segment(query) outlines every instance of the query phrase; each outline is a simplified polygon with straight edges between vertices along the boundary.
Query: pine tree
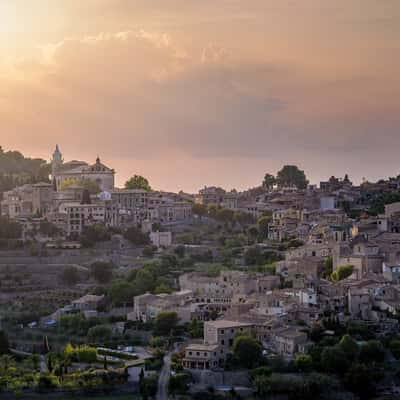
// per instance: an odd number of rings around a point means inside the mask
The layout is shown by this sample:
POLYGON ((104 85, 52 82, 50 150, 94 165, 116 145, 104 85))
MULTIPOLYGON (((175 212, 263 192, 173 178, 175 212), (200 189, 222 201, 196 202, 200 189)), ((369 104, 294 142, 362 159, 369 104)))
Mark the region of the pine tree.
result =
POLYGON ((107 358, 108 357, 104 356, 103 361, 103 369, 106 370, 108 369, 107 358))

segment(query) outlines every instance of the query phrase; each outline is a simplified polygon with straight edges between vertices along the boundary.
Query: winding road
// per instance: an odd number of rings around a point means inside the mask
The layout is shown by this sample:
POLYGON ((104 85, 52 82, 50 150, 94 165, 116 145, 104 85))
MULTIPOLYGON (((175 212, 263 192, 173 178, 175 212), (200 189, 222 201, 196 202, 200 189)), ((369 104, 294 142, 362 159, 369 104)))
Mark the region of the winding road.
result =
POLYGON ((171 368, 171 354, 167 354, 166 356, 165 354, 163 361, 164 361, 163 366, 160 373, 158 384, 158 388, 156 398, 156 400, 168 400, 168 384, 170 376, 171 368))

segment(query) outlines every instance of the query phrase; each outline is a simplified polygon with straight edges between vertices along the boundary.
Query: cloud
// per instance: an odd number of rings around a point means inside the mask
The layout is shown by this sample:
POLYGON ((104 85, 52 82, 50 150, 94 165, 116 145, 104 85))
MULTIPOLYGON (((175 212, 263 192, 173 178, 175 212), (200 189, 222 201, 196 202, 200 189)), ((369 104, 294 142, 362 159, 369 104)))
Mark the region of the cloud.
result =
POLYGON ((253 169, 258 168, 261 176, 266 168, 272 172, 285 162, 298 163, 304 168, 330 174, 330 169, 343 170, 354 166, 356 161, 364 158, 382 162, 387 157, 395 157, 400 140, 398 135, 399 119, 393 99, 399 98, 399 89, 385 83, 385 77, 338 72, 335 78, 309 70, 293 62, 262 59, 242 59, 233 50, 215 41, 204 43, 200 51, 183 44, 164 31, 126 29, 114 32, 106 31, 80 37, 71 37, 39 47, 38 56, 13 63, 19 79, 7 80, 0 90, 0 115, 3 130, 8 133, 8 144, 23 150, 26 146, 38 153, 58 143, 74 158, 88 158, 100 153, 119 171, 124 180, 129 173, 142 172, 162 187, 198 187, 216 176, 225 177, 232 187, 238 175, 245 186, 249 182, 256 184, 258 178, 253 169), (385 152, 375 153, 373 148, 381 146, 385 152), (383 132, 387 142, 382 143, 379 132, 383 132), (195 183, 188 172, 197 177, 195 183), (225 173, 215 171, 226 167, 225 173))

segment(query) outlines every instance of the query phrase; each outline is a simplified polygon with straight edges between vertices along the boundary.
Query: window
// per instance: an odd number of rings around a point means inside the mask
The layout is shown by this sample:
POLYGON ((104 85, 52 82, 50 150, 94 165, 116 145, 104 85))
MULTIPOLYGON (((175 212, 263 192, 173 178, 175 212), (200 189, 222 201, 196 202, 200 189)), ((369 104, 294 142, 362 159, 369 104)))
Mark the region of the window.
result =
POLYGON ((222 339, 221 341, 221 345, 224 345, 225 343, 226 342, 222 339))

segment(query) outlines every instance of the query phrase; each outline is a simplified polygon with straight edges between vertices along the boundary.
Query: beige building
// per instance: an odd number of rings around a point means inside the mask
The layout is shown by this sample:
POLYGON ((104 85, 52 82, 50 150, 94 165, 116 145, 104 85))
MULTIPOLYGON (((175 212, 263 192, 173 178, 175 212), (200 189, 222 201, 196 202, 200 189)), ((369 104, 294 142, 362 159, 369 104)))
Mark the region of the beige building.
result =
POLYGON ((119 215, 118 210, 111 202, 100 200, 91 204, 81 204, 76 202, 70 203, 64 203, 60 206, 59 211, 60 214, 66 214, 66 232, 67 236, 80 236, 86 226, 97 224, 102 224, 112 228, 119 225, 119 215))
POLYGON ((193 293, 187 289, 183 291, 176 292, 169 294, 160 294, 156 295, 148 293, 134 297, 134 308, 132 313, 128 314, 128 320, 148 322, 153 319, 162 311, 173 311, 177 312, 180 323, 185 323, 191 320, 192 311, 191 302, 193 293))
POLYGON ((272 336, 272 340, 274 347, 275 351, 279 354, 285 357, 291 357, 298 353, 304 353, 306 349, 306 345, 308 341, 306 333, 300 331, 294 327, 286 327, 277 330, 273 332, 272 336))
POLYGON ((62 155, 57 145, 52 158, 52 177, 53 183, 59 191, 62 187, 63 183, 68 180, 75 180, 78 182, 84 180, 90 180, 96 182, 102 191, 110 191, 114 189, 114 181, 115 171, 102 163, 101 162, 99 157, 97 157, 96 162, 91 165, 83 161, 78 161, 74 160, 69 162, 64 162, 62 155))
POLYGON ((191 290, 194 294, 195 302, 231 303, 233 296, 245 296, 257 290, 257 282, 255 278, 245 273, 238 271, 222 271, 218 277, 210 277, 197 273, 192 273, 181 275, 179 278, 180 288, 183 290, 191 290))
POLYGON ((219 356, 220 350, 218 345, 206 344, 191 344, 186 347, 185 352, 185 356, 183 360, 183 367, 187 369, 200 369, 202 370, 215 369, 221 366, 219 356))
POLYGON ((37 215, 46 215, 51 211, 53 196, 52 184, 42 183, 38 183, 36 184, 28 184, 16 188, 3 194, 3 199, 1 202, 1 215, 11 218, 30 217, 37 215))
POLYGON ((220 359, 225 360, 227 354, 231 353, 234 340, 237 335, 248 334, 253 326, 251 323, 244 323, 235 321, 221 320, 217 320, 215 321, 208 321, 204 322, 204 343, 209 344, 218 345, 220 349, 220 359))

